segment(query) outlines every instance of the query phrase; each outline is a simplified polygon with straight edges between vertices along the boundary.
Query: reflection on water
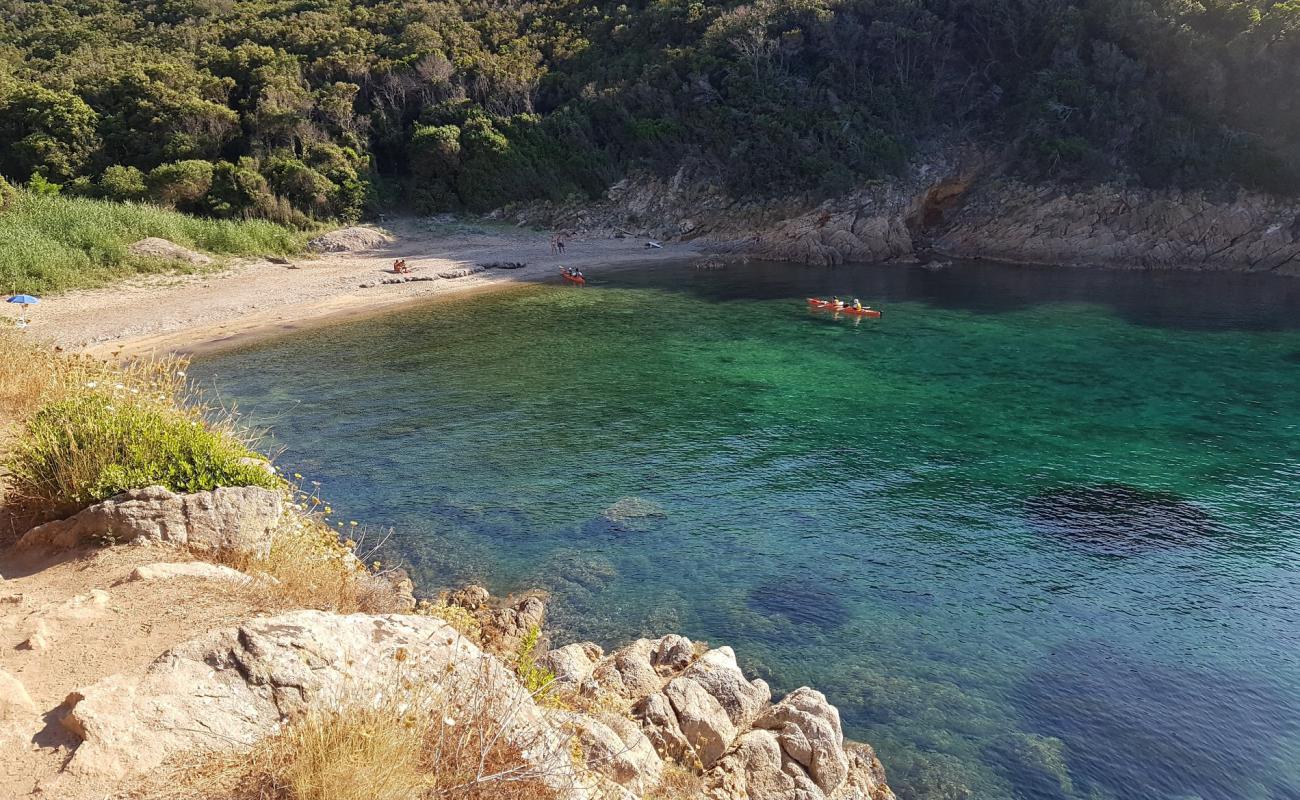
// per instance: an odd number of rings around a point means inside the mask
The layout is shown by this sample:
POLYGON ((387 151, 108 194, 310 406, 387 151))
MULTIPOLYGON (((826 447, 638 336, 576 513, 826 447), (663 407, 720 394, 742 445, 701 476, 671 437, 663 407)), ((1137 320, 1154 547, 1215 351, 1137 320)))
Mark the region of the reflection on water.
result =
POLYGON ((876 743, 902 798, 1289 799, 1300 797, 1300 564, 1300 403, 1300 282, 1256 276, 1108 272, 961 264, 938 271, 893 266, 829 270, 758 264, 705 273, 678 267, 607 277, 587 289, 536 287, 269 342, 194 365, 257 420, 272 424, 288 465, 323 482, 335 507, 396 530, 395 544, 424 587, 481 580, 499 592, 542 585, 555 591, 552 621, 566 635, 611 643, 670 630, 735 647, 744 666, 782 690, 814 684, 840 706, 849 733, 876 743), (835 293, 887 307, 885 318, 857 323, 807 311, 803 297, 835 293))

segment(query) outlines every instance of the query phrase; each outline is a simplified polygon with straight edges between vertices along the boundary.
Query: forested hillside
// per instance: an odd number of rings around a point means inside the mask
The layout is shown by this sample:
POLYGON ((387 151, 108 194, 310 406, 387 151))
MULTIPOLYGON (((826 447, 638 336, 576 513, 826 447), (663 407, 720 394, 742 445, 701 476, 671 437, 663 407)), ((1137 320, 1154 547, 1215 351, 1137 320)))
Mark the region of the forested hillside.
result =
POLYGON ((301 224, 309 217, 357 217, 368 206, 402 204, 422 210, 485 209, 515 200, 595 194, 633 168, 669 173, 686 158, 711 165, 737 195, 801 189, 830 193, 898 170, 921 141, 974 142, 992 148, 1029 179, 1087 180, 1112 178, 1154 185, 1241 185, 1290 192, 1300 160, 1300 2, 1293 0, 761 0, 750 2, 531 0, 0 0, 0 175, 40 190, 155 202, 217 217, 254 216, 301 224))

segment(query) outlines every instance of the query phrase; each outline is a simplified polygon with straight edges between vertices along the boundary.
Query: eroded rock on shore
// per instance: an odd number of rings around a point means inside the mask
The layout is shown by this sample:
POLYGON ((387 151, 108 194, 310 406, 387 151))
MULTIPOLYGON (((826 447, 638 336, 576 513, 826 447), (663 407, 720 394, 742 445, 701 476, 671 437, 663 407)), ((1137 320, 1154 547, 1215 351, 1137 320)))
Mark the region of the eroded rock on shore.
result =
POLYGON ((632 232, 655 239, 696 241, 715 253, 820 265, 914 259, 932 251, 951 257, 1079 266, 1239 270, 1300 275, 1300 206, 1292 200, 1243 191, 1218 198, 1204 191, 1152 190, 1130 185, 1029 184, 1005 177, 1006 167, 991 154, 938 145, 918 157, 901 175, 875 181, 827 199, 804 194, 764 198, 738 198, 726 195, 715 176, 699 165, 684 164, 670 179, 636 174, 612 186, 603 202, 578 208, 539 206, 517 213, 517 219, 622 235, 632 232))
MULTIPOLYGON (((572 644, 550 651, 539 663, 555 672, 556 685, 599 707, 624 707, 663 762, 672 761, 702 771, 706 796, 712 800, 773 800, 798 797, 807 800, 885 800, 894 797, 885 781, 883 768, 868 746, 844 742, 838 711, 817 691, 803 686, 773 705, 766 682, 746 679, 730 647, 706 649, 679 635, 670 635, 657 639, 641 639, 606 656, 596 644, 572 644)), ((626 787, 632 781, 611 777, 626 787)))
POLYGON ((1266 271, 1300 275, 1300 207, 1281 199, 1242 191, 1230 197, 1216 199, 1201 191, 1155 190, 1108 185, 1076 190, 1001 180, 982 183, 973 188, 934 239, 935 248, 954 255, 983 257, 1000 260, 1085 266, 1101 265, 1149 268, 1188 268, 1266 271))
POLYGON ((143 540, 186 545, 199 550, 235 550, 265 556, 270 547, 272 535, 284 510, 283 496, 278 492, 259 487, 224 487, 205 492, 178 494, 160 486, 129 491, 89 507, 69 518, 37 526, 22 536, 18 543, 19 548, 43 547, 69 549, 97 542, 122 543, 143 540))
POLYGON ((177 754, 247 747, 309 709, 341 708, 354 699, 381 696, 406 684, 441 686, 440 695, 493 704, 492 716, 501 720, 503 731, 539 764, 560 771, 568 760, 559 738, 537 735, 548 730, 530 695, 499 661, 486 655, 443 621, 432 617, 403 615, 341 615, 315 611, 301 611, 249 622, 196 639, 161 655, 139 679, 115 675, 71 694, 63 725, 82 740, 68 766, 70 772, 116 780, 150 771, 177 754))

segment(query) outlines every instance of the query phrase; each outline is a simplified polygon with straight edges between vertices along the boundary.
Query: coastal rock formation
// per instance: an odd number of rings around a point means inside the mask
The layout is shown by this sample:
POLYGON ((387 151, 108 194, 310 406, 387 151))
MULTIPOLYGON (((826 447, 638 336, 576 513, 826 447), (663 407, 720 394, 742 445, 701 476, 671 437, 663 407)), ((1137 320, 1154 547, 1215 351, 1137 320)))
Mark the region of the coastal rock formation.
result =
POLYGON ((455 279, 470 276, 486 270, 488 267, 481 265, 476 265, 468 267, 460 268, 438 273, 438 277, 445 279, 455 279))
POLYGON ((309 248, 316 252, 330 253, 355 252, 376 249, 391 241, 391 237, 378 229, 361 226, 352 226, 327 233, 312 239, 308 243, 309 248))
POLYGON ((994 154, 937 144, 918 156, 902 175, 873 182, 828 199, 805 194, 763 198, 736 198, 725 194, 714 174, 697 164, 684 163, 670 179, 636 174, 612 186, 603 202, 584 206, 534 206, 515 213, 517 221, 660 239, 698 242, 712 252, 820 265, 911 259, 930 250, 951 257, 1082 266, 1248 270, 1300 275, 1300 205, 1286 199, 1243 191, 1218 198, 1204 191, 1152 190, 1129 185, 1105 184, 1084 187, 1054 183, 1028 184, 1007 177, 994 154))
MULTIPOLYGON (((641 639, 606 656, 594 643, 572 644, 551 651, 538 662, 555 673, 555 686, 601 708, 614 706, 626 709, 661 760, 672 760, 702 773, 710 800, 787 800, 893 800, 881 766, 868 746, 844 742, 838 711, 820 693, 806 687, 795 690, 773 706, 766 682, 746 679, 730 647, 707 650, 676 634, 656 639, 641 639)), ((598 730, 587 734, 594 741, 613 742, 609 736, 598 730)), ((641 770, 655 769, 644 757, 636 762, 641 770)))
POLYGON ((177 578, 221 581, 238 584, 245 584, 254 580, 251 576, 229 567, 198 561, 191 562, 146 564, 135 568, 123 582, 172 580, 177 578))
POLYGON ((87 508, 67 519, 47 523, 31 529, 18 542, 19 548, 44 547, 68 549, 99 541, 127 542, 145 540, 187 545, 200 550, 230 549, 244 551, 264 556, 269 549, 273 532, 280 520, 284 504, 280 493, 260 487, 226 487, 190 494, 176 494, 160 485, 126 492, 87 508))
POLYGON ((138 257, 151 258, 188 264, 196 266, 209 265, 213 261, 209 256, 189 250, 168 240, 156 237, 149 237, 132 244, 128 247, 130 253, 138 257))
POLYGON ((441 620, 432 617, 393 615, 340 615, 314 611, 301 611, 249 622, 195 639, 160 656, 141 677, 113 676, 71 694, 63 725, 82 740, 68 766, 69 772, 115 780, 147 772, 177 754, 248 746, 308 709, 341 707, 358 698, 373 698, 406 683, 441 686, 438 696, 491 703, 491 718, 501 720, 502 733, 527 753, 533 764, 560 775, 569 761, 560 736, 554 736, 528 693, 498 660, 485 654, 441 620))
MULTIPOLYGON (((478 622, 485 648, 497 653, 512 654, 517 652, 524 638, 535 630, 540 631, 546 620, 546 604, 541 594, 534 593, 518 598, 507 598, 499 603, 494 602, 486 588, 472 585, 451 593, 446 598, 447 604, 461 607, 473 614, 478 622)), ((545 652, 544 646, 539 652, 545 652)))
POLYGON ((1300 276, 1300 209, 1294 203, 1242 191, 1232 197, 1215 199, 1200 191, 1155 190, 1109 185, 1077 190, 1000 180, 978 184, 968 193, 934 239, 936 249, 957 256, 975 256, 1010 261, 1090 266, 1098 265, 1146 268, 1193 268, 1271 271, 1300 276))

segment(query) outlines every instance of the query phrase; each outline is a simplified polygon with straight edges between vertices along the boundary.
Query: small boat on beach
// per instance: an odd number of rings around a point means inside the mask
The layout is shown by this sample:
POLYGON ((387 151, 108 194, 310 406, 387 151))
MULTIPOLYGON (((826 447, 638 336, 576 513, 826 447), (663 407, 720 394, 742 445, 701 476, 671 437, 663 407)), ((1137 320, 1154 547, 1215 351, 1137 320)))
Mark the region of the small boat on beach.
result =
POLYGON ((883 312, 868 307, 856 308, 850 305, 817 298, 807 298, 808 306, 815 310, 822 310, 862 317, 879 318, 883 316, 883 312))
POLYGON ((561 273, 564 281, 575 285, 582 286, 586 283, 585 278, 581 275, 575 275, 564 269, 561 269, 561 273))

